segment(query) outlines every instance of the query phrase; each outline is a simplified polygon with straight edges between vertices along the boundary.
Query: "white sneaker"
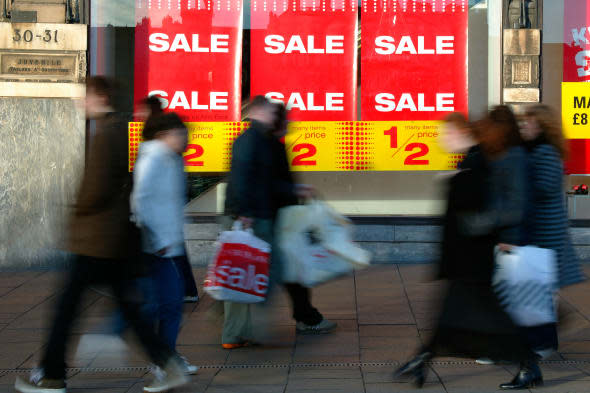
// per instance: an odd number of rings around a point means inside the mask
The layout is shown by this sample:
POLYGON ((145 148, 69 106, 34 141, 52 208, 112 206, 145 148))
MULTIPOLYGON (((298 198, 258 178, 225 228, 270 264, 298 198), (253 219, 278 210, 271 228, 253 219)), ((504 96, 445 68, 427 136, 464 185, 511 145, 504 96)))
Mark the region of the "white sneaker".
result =
POLYGON ((44 377, 43 369, 36 369, 32 371, 29 382, 18 377, 16 378, 15 385, 15 390, 22 393, 66 393, 66 385, 64 379, 48 379, 44 377))
POLYGON ((182 363, 182 360, 178 358, 173 358, 168 361, 166 366, 163 370, 159 367, 156 367, 152 372, 154 375, 154 380, 148 385, 143 388, 143 392, 164 392, 173 388, 187 384, 189 380, 185 373, 185 369, 182 363))
POLYGON ((190 363, 186 357, 182 356, 180 356, 180 360, 182 361, 182 365, 184 366, 185 370, 185 374, 190 375, 195 375, 199 369, 199 367, 194 365, 190 363))
POLYGON ((333 331, 337 327, 337 323, 330 321, 324 318, 321 322, 315 325, 308 325, 302 322, 297 322, 296 329, 297 333, 304 334, 320 334, 329 333, 333 331))
POLYGON ((475 362, 480 365, 494 365, 495 363, 495 361, 491 359, 486 357, 481 357, 483 358, 477 358, 475 362))

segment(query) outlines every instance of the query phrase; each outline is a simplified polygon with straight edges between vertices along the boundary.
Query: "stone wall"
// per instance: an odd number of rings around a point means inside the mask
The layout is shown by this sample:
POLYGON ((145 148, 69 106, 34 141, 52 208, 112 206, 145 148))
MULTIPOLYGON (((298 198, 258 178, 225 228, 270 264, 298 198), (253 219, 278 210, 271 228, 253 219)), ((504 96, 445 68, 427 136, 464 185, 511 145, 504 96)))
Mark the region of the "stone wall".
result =
MULTIPOLYGON (((435 262, 438 258, 442 231, 437 219, 406 219, 376 218, 374 219, 364 219, 356 223, 354 237, 357 242, 364 248, 373 252, 373 264, 390 264, 394 263, 407 264, 419 264, 435 262), (374 223, 381 221, 385 223, 374 223)), ((187 246, 192 264, 198 266, 206 266, 213 256, 215 249, 215 242, 219 229, 218 225, 210 222, 187 224, 185 227, 187 246)), ((590 263, 590 226, 571 227, 572 240, 578 255, 585 263, 590 263)))
POLYGON ((67 257, 57 249, 62 238, 67 205, 72 203, 79 176, 79 171, 83 166, 85 143, 85 125, 83 115, 76 109, 73 99, 0 98, 0 268, 46 266, 58 266, 67 257))

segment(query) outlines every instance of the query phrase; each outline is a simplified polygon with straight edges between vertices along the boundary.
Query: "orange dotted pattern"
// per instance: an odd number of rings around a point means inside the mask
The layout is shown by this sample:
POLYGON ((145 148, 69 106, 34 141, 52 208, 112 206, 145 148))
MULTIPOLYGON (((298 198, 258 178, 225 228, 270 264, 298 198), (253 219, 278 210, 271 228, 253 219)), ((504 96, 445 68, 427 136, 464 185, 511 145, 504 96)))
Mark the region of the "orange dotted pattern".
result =
POLYGON ((364 171, 374 169, 374 148, 375 138, 371 131, 374 130, 368 122, 339 122, 336 127, 337 147, 336 159, 337 169, 345 171, 364 171))
POLYGON ((129 171, 132 172, 137 158, 139 146, 143 140, 142 136, 143 124, 142 122, 130 122, 128 128, 128 138, 129 142, 128 146, 129 158, 129 171))
POLYGON ((235 140, 250 126, 250 122, 229 122, 223 124, 225 125, 223 139, 223 154, 222 152, 223 167, 224 171, 229 171, 231 167, 231 163, 232 147, 235 140))
POLYGON ((449 169, 457 169, 459 164, 462 162, 466 155, 462 154, 453 154, 448 156, 448 163, 449 169))

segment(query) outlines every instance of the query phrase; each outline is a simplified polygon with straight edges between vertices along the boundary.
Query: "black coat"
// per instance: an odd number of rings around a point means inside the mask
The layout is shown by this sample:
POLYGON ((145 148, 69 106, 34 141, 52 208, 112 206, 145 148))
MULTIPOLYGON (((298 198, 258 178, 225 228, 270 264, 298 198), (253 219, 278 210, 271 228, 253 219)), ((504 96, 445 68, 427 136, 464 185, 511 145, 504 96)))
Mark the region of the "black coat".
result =
POLYGON ((502 308, 492 288, 491 283, 494 270, 494 260, 493 251, 499 237, 500 229, 484 232, 471 232, 464 227, 466 221, 489 211, 492 168, 477 147, 470 150, 460 167, 461 171, 450 179, 448 193, 448 205, 445 217, 442 248, 442 256, 439 267, 439 278, 449 279, 449 286, 442 298, 441 311, 432 341, 427 347, 438 355, 465 356, 471 357, 488 356, 495 359, 520 360, 530 356, 530 349, 524 344, 516 326, 502 308))
POLYGON ((468 236, 460 227, 460 223, 463 217, 472 215, 484 210, 487 202, 487 181, 490 171, 482 152, 476 147, 471 149, 459 167, 460 171, 449 180, 447 201, 447 210, 445 215, 441 259, 439 267, 439 278, 487 283, 491 282, 493 267, 493 249, 495 242, 495 237, 491 234, 476 236, 468 236))
POLYGON ((231 167, 226 194, 225 214, 234 217, 242 216, 261 219, 274 219, 278 211, 281 207, 297 203, 293 179, 291 175, 284 145, 272 134, 269 127, 257 121, 252 121, 251 127, 235 140, 233 147, 231 167))

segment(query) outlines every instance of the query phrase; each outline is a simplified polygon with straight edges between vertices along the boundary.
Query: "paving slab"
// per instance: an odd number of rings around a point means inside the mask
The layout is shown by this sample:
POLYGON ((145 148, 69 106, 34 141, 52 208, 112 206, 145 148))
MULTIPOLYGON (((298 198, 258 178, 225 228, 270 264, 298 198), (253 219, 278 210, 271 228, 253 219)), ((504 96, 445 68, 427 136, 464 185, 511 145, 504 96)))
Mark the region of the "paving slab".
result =
MULTIPOLYGON (((444 283, 432 280, 434 267, 426 265, 379 265, 312 289, 314 305, 328 318, 336 321, 339 326, 333 334, 313 336, 296 335, 289 300, 284 290, 277 290, 267 304, 252 307, 258 340, 262 345, 230 350, 221 349, 222 305, 208 297, 200 288, 206 269, 194 270, 201 292, 201 302, 184 306, 184 318, 177 349, 193 363, 203 367, 187 386, 174 392, 199 393, 332 393, 418 392, 408 378, 393 379, 394 368, 409 360, 432 333, 444 283)), ((27 376, 29 370, 38 364, 58 291, 57 286, 64 274, 41 272, 22 273, 0 273, 0 392, 12 392, 15 375, 27 376), (19 374, 5 370, 21 369, 19 374)), ((75 351, 82 334, 104 332, 113 308, 112 299, 90 290, 82 305, 79 323, 75 325, 66 363, 83 371, 70 371, 69 392, 140 393, 151 377, 147 371, 148 360, 132 338, 129 349, 125 354, 100 350, 75 358, 75 351)), ((590 392, 590 282, 568 288, 561 293, 560 309, 566 318, 560 328, 560 351, 541 365, 547 386, 534 392, 590 392)), ((517 370, 516 366, 478 366, 473 359, 438 358, 433 364, 422 392, 468 393, 497 392, 498 383, 509 381, 517 370)))

